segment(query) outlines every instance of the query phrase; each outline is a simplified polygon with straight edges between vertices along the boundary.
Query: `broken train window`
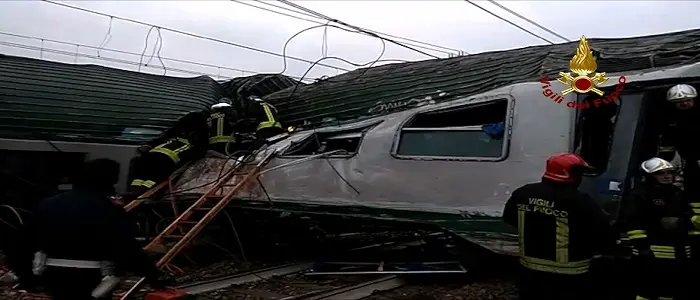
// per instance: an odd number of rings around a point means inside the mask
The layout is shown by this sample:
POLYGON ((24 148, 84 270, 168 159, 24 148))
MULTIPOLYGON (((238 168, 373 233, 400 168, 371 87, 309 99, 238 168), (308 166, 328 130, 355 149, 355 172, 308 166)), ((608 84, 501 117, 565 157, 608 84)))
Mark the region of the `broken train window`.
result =
POLYGON ((362 139, 365 133, 379 123, 379 122, 368 125, 334 131, 319 131, 311 133, 308 137, 297 142, 292 143, 288 149, 281 155, 286 156, 306 156, 313 155, 335 151, 340 151, 330 156, 350 156, 355 154, 358 150, 362 139))
POLYGON ((403 157, 459 158, 472 159, 486 158, 488 160, 499 160, 507 157, 508 107, 508 100, 504 99, 434 111, 419 113, 406 123, 401 130, 396 148, 396 155, 403 157))

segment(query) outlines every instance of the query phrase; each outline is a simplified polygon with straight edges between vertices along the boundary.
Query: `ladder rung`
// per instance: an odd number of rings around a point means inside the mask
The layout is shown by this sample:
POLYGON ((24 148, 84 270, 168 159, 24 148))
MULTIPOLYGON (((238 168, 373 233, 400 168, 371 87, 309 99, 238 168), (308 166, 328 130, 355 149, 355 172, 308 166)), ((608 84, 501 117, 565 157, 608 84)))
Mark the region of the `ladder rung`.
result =
POLYGON ((183 235, 164 235, 163 238, 174 239, 180 239, 184 237, 183 235))

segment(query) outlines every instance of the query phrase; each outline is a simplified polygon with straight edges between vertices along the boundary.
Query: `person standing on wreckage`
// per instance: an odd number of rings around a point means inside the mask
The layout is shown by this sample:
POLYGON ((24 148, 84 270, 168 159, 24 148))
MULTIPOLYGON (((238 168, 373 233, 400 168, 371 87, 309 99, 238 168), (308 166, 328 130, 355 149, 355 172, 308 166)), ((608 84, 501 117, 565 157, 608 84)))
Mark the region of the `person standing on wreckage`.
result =
POLYGON ((228 155, 234 155, 239 150, 236 141, 236 137, 240 136, 236 131, 239 116, 231 104, 231 100, 227 98, 221 98, 218 103, 211 106, 211 111, 208 115, 207 122, 209 130, 209 149, 221 154, 228 155))
POLYGON ((159 183, 165 180, 182 165, 190 161, 203 157, 208 145, 208 134, 207 117, 203 112, 198 111, 189 113, 178 120, 175 125, 164 132, 161 136, 138 148, 139 157, 132 159, 131 180, 128 193, 124 196, 125 204, 141 195, 159 183))
POLYGON ((591 299, 591 277, 589 273, 592 258, 597 250, 601 249, 611 232, 608 217, 592 198, 578 190, 583 175, 591 166, 576 154, 559 154, 551 157, 546 161, 546 168, 541 182, 528 184, 513 191, 504 208, 503 218, 505 222, 517 228, 519 236, 519 260, 522 267, 519 291, 521 300, 586 300, 591 299))
POLYGON ((157 288, 165 287, 171 282, 166 275, 160 272, 135 239, 137 230, 125 211, 112 203, 108 197, 114 193, 114 185, 118 180, 120 166, 118 162, 107 159, 97 159, 84 163, 75 182, 73 190, 43 200, 33 209, 34 225, 31 231, 38 252, 35 256, 35 272, 42 275, 46 289, 54 300, 81 300, 111 298, 111 290, 120 282, 114 275, 112 268, 122 271, 131 271, 138 275, 147 277, 151 286, 157 288))
POLYGON ((256 96, 242 96, 232 103, 234 108, 238 113, 239 120, 237 130, 241 135, 241 141, 239 141, 239 149, 251 152, 256 150, 265 144, 267 139, 285 132, 281 124, 278 119, 278 113, 275 107, 256 96))

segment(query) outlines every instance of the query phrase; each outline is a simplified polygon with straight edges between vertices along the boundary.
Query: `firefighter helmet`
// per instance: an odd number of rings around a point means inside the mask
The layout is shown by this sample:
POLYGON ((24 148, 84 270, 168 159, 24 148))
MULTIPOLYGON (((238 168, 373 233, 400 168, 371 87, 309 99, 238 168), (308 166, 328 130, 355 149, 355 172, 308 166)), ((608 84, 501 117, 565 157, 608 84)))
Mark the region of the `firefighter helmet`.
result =
POLYGON ((557 154, 552 156, 547 159, 545 172, 543 177, 550 180, 560 182, 576 182, 580 179, 582 174, 587 170, 592 170, 589 164, 582 158, 575 154, 566 153, 562 154, 557 154))
POLYGON ((674 103, 676 102, 680 102, 692 100, 697 97, 697 93, 696 89, 692 86, 687 84, 679 84, 670 88, 667 92, 667 101, 674 103))
POLYGON ((651 158, 645 161, 641 164, 641 169, 648 174, 652 174, 657 172, 671 170, 676 168, 669 162, 663 159, 656 157, 651 158))
POLYGON ((231 100, 227 98, 221 98, 220 100, 219 98, 219 103, 212 105, 211 108, 211 110, 224 108, 231 107, 231 100))

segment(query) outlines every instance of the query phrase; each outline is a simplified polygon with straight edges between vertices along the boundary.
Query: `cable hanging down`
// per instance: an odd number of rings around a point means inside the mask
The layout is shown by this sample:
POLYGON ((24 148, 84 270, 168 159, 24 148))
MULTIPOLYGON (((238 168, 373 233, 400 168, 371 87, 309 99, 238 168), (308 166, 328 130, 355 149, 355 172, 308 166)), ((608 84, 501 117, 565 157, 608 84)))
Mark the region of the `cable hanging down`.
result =
MULTIPOLYGON (((191 37, 211 41, 228 45, 273 56, 282 57, 281 54, 262 49, 214 38, 200 35, 175 29, 152 24, 132 19, 112 15, 88 9, 48 0, 41 0, 43 2, 71 9, 85 12, 124 21, 149 27, 157 27, 163 30, 191 37)), ((288 56, 290 59, 305 63, 312 64, 313 62, 308 60, 292 56, 288 56)), ((326 64, 318 64, 324 67, 345 71, 349 71, 351 70, 326 64)))
POLYGON ((324 15, 299 5, 286 0, 276 0, 287 5, 317 16, 326 20, 358 31, 359 32, 375 37, 413 51, 436 59, 440 59, 441 58, 436 56, 414 48, 388 38, 382 37, 372 32, 365 30, 361 28, 324 15))
MULTIPOLYGON (((314 19, 305 18, 279 11, 251 4, 250 1, 234 0, 229 0, 239 4, 244 5, 291 18, 321 25, 329 23, 328 21, 324 19, 306 12, 295 10, 285 7, 276 5, 267 1, 253 0, 261 4, 273 7, 279 9, 309 17, 314 19), (317 20, 322 20, 326 22, 319 21, 317 20)), ((404 40, 402 43, 415 47, 431 51, 442 53, 449 55, 461 55, 467 53, 464 51, 445 47, 433 44, 399 36, 388 34, 381 32, 364 28, 362 28, 363 30, 374 33, 378 35, 404 40)), ((361 33, 361 34, 365 35, 367 34, 361 33)))
MULTIPOLYGON (((80 48, 93 49, 99 51, 104 51, 141 57, 141 53, 130 52, 121 50, 87 45, 32 36, 4 32, 0 31, 0 35, 4 35, 14 37, 40 41, 41 40, 48 42, 65 45, 71 45, 80 48)), ((267 72, 262 72, 233 68, 220 66, 186 60, 163 57, 161 57, 162 61, 167 61, 217 69, 240 72, 243 77, 247 74, 258 74, 267 72)), ((180 73, 198 75, 196 76, 205 75, 215 78, 225 78, 218 74, 216 75, 200 72, 190 70, 178 69, 167 67, 167 71, 174 71, 180 73)), ((37 47, 24 44, 19 44, 8 42, 3 42, 5 46, 25 49, 29 50, 40 49, 37 47)), ((49 50, 63 52, 61 53, 52 52, 55 54, 66 55, 74 55, 86 58, 93 58, 93 56, 85 56, 88 54, 83 54, 78 52, 72 53, 66 51, 48 48, 49 50)), ((98 51, 98 56, 94 59, 119 63, 125 60, 107 58, 103 56, 98 51), (113 60, 120 60, 118 61, 111 61, 113 60)), ((282 75, 298 80, 302 77, 283 74, 282 75)), ((136 65, 139 63, 127 61, 129 65, 136 65)), ((153 66, 143 66, 153 68, 153 66)))

